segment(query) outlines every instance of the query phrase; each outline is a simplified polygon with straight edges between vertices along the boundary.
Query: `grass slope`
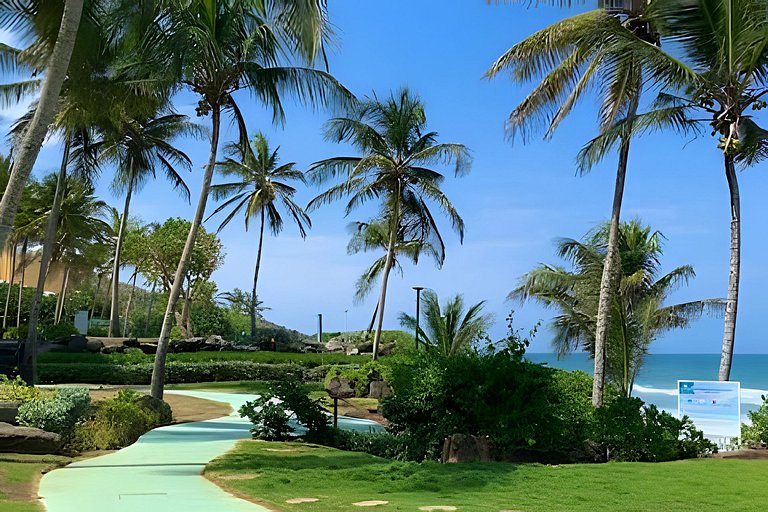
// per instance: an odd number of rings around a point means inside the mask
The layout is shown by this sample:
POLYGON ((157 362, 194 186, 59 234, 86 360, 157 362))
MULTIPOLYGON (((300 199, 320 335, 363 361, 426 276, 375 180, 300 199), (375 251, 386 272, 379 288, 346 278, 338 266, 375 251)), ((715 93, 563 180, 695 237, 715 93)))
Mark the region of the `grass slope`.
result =
POLYGON ((39 456, 33 455, 0 454, 0 510, 4 512, 42 512, 44 508, 37 499, 37 489, 39 480, 43 472, 59 466, 70 460, 64 457, 44 455, 39 456))
POLYGON ((484 463, 446 465, 430 462, 420 464, 389 461, 360 453, 345 452, 309 444, 242 441, 234 450, 210 463, 204 475, 229 491, 270 505, 279 510, 338 511, 361 510, 351 503, 367 500, 385 500, 391 503, 375 508, 382 511, 415 510, 422 506, 449 505, 467 512, 510 510, 533 511, 610 511, 645 512, 650 510, 703 512, 712 511, 764 511, 768 501, 768 461, 707 459, 655 464, 636 463, 554 466, 484 463), (285 500, 299 497, 316 497, 320 502, 289 505, 285 500))

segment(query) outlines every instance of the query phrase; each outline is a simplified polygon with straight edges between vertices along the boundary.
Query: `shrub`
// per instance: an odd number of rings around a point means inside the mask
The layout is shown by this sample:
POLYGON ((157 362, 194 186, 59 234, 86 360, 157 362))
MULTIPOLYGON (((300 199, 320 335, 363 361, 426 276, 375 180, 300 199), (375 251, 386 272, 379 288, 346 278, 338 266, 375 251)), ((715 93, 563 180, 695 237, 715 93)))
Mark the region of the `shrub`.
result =
POLYGON ((678 419, 668 413, 661 411, 654 405, 645 406, 643 401, 638 398, 620 397, 595 411, 595 440, 606 447, 611 459, 626 461, 662 462, 700 456, 716 452, 716 446, 705 438, 702 432, 696 430, 688 418, 678 419))
POLYGON ((169 342, 171 343, 182 340, 185 338, 181 330, 178 326, 174 325, 174 327, 173 325, 169 334, 169 342))
POLYGON ((56 391, 52 396, 37 398, 24 403, 19 407, 18 420, 21 425, 32 427, 59 434, 66 438, 72 435, 76 424, 88 413, 90 406, 90 398, 87 388, 63 388, 56 391))
POLYGON ((19 375, 12 379, 8 378, 5 374, 0 374, 0 402, 25 402, 40 398, 42 394, 41 389, 26 385, 19 375))
POLYGON ((392 372, 390 366, 384 364, 379 361, 369 361, 364 364, 357 367, 349 365, 343 366, 335 365, 330 368, 325 377, 324 382, 327 385, 332 378, 339 376, 346 378, 350 382, 350 386, 354 389, 356 397, 363 397, 367 395, 370 381, 379 379, 390 380, 392 372))
POLYGON ((20 326, 8 327, 3 334, 3 339, 14 340, 26 340, 28 333, 28 327, 25 323, 20 326))
POLYGON ((763 403, 757 410, 748 412, 748 416, 752 425, 742 424, 741 431, 742 443, 753 444, 757 444, 768 443, 768 395, 761 396, 763 403))
POLYGON ((104 326, 94 325, 90 325, 87 332, 87 336, 100 337, 107 337, 108 333, 108 328, 104 326))
POLYGON ((565 372, 521 360, 516 352, 504 349, 499 351, 469 352, 447 357, 421 355, 411 362, 401 362, 393 366, 391 381, 394 395, 382 401, 383 414, 391 422, 390 431, 397 434, 407 434, 416 451, 434 459, 440 457, 442 441, 453 433, 490 437, 498 449, 530 448, 545 451, 565 452, 582 447, 590 433, 589 427, 593 409, 590 402, 591 380, 586 374, 565 372))
POLYGON ((419 448, 419 443, 415 443, 408 434, 395 435, 391 433, 369 433, 349 431, 334 429, 333 434, 327 444, 338 449, 349 451, 363 452, 376 456, 394 460, 423 460, 426 456, 419 448))
POLYGON ((94 413, 88 421, 77 425, 75 437, 71 446, 78 451, 118 449, 132 444, 142 435, 155 427, 169 423, 171 419, 171 409, 166 402, 129 390, 121 390, 115 397, 98 402, 94 408, 94 413))
POLYGON ((253 424, 251 431, 254 438, 268 440, 283 440, 296 431, 289 425, 290 420, 294 420, 306 429, 304 436, 307 440, 318 442, 327 440, 330 434, 329 423, 329 417, 318 400, 310 399, 304 387, 300 383, 283 381, 271 385, 271 392, 245 404, 239 410, 242 417, 247 417, 253 424))
POLYGON ((58 324, 45 327, 43 334, 46 340, 58 340, 67 338, 71 335, 78 335, 81 333, 72 323, 62 322, 58 324))

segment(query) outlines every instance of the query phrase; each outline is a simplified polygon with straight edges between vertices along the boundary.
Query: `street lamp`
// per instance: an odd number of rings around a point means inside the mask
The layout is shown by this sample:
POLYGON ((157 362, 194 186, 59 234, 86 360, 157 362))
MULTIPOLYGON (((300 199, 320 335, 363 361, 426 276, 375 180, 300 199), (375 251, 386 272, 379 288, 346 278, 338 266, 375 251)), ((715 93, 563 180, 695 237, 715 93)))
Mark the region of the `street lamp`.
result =
POLYGON ((322 344, 322 334, 323 330, 322 319, 322 313, 320 313, 316 316, 318 316, 318 329, 317 340, 318 344, 322 344))
POLYGON ((346 334, 348 331, 348 321, 347 323, 348 315, 348 309, 345 309, 344 314, 345 312, 344 325, 344 330, 346 334))
POLYGON ((416 286, 412 288, 416 291, 416 322, 415 337, 415 341, 416 349, 419 350, 419 329, 420 307, 420 294, 424 287, 416 286))

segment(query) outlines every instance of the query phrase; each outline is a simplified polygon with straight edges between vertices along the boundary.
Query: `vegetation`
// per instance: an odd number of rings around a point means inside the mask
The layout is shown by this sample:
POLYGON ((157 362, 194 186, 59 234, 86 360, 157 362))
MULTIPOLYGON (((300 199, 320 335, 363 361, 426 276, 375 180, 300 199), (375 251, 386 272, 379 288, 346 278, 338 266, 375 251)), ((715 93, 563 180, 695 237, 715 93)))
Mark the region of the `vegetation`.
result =
POLYGON ((763 402, 757 410, 748 412, 747 414, 750 421, 750 425, 743 424, 741 430, 741 440, 742 444, 751 445, 764 445, 768 444, 768 397, 762 396, 763 402))
POLYGON ((215 460, 206 467, 205 476, 224 488, 283 509, 286 500, 297 496, 316 497, 321 501, 296 505, 303 510, 359 510, 352 503, 373 499, 387 500, 393 509, 413 510, 423 506, 454 506, 464 511, 510 510, 549 511, 615 511, 643 512, 650 509, 696 512, 703 508, 701 482, 715 479, 729 482, 720 492, 707 494, 705 506, 724 511, 757 511, 768 495, 763 461, 731 460, 696 460, 656 464, 632 463, 614 463, 602 465, 568 465, 554 466, 533 464, 519 465, 492 463, 451 464, 398 462, 360 453, 349 452, 308 444, 243 441, 231 452, 215 460))
POLYGON ((37 494, 37 483, 43 473, 64 465, 72 461, 69 457, 50 455, 23 455, 2 453, 0 457, 0 506, 4 512, 42 512, 44 509, 40 503, 37 494))
MULTIPOLYGON (((612 310, 607 348, 606 378, 625 396, 631 395, 634 382, 652 343, 660 334, 672 329, 684 328, 704 313, 715 314, 722 311, 725 302, 717 298, 670 305, 666 303, 669 295, 679 287, 688 283, 695 275, 694 269, 686 264, 660 276, 663 235, 635 220, 620 225, 617 249, 620 261, 617 293, 613 295, 612 310)), ((534 300, 558 312, 552 323, 554 334, 552 345, 556 352, 561 355, 577 350, 585 350, 596 358, 595 336, 602 276, 610 227, 602 224, 588 234, 583 242, 570 239, 560 239, 557 244, 557 254, 573 266, 570 270, 559 266, 543 265, 523 276, 519 286, 509 296, 524 300, 534 300)))
POLYGON ((442 174, 426 167, 434 162, 455 163, 454 172, 458 176, 468 172, 470 163, 469 152, 462 144, 437 143, 437 132, 427 132, 427 119, 423 104, 419 98, 404 88, 385 99, 369 98, 349 108, 344 117, 335 118, 327 123, 326 138, 337 142, 349 142, 363 155, 336 157, 316 162, 309 171, 312 182, 319 183, 342 177, 342 182, 331 187, 310 202, 309 209, 347 197, 346 214, 375 197, 380 200, 380 212, 376 222, 383 222, 387 227, 386 258, 382 267, 381 291, 377 304, 378 319, 373 344, 373 359, 377 358, 380 344, 389 274, 395 263, 398 240, 415 240, 442 247, 442 239, 427 202, 435 203, 450 220, 463 242, 464 222, 440 188, 444 178, 442 174))

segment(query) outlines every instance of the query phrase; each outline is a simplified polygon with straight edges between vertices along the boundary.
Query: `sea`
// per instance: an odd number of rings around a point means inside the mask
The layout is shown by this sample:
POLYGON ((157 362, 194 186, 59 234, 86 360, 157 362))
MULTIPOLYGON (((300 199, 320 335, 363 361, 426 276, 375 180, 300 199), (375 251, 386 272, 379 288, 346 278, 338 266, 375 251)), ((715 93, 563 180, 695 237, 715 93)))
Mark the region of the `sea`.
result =
MULTIPOLYGON (((677 380, 717 380, 720 357, 719 354, 648 354, 636 380, 633 395, 676 416, 678 411, 677 380)), ((762 395, 768 395, 768 354, 735 354, 733 358, 731 380, 741 382, 741 405, 742 421, 748 422, 747 413, 759 407, 763 403, 762 395)), ((567 370, 581 370, 593 374, 593 362, 586 353, 572 353, 559 358, 553 353, 529 353, 525 355, 531 362, 544 363, 550 366, 567 370)))

